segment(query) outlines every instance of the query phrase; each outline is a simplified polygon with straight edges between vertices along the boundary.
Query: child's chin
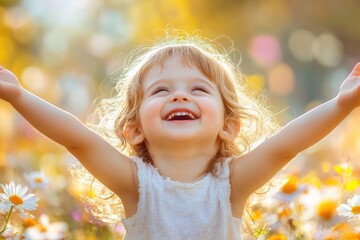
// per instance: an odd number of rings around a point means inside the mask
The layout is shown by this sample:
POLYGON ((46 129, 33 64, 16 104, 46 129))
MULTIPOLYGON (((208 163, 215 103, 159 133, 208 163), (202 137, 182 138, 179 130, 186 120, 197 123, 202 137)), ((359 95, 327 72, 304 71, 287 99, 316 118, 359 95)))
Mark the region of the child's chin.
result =
POLYGON ((194 132, 188 132, 184 131, 180 132, 174 131, 175 132, 168 133, 168 140, 171 141, 182 141, 187 142, 193 140, 195 140, 197 136, 194 132))

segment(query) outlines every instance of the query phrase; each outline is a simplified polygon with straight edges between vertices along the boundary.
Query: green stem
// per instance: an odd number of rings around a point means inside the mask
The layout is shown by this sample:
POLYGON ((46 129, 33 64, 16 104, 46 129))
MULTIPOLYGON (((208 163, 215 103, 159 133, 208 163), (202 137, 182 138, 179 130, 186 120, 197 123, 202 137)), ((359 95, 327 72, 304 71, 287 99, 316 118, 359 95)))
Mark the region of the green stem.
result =
POLYGON ((12 205, 7 216, 7 218, 4 226, 0 233, 0 235, 5 231, 7 226, 12 212, 14 207, 14 205, 12 205))

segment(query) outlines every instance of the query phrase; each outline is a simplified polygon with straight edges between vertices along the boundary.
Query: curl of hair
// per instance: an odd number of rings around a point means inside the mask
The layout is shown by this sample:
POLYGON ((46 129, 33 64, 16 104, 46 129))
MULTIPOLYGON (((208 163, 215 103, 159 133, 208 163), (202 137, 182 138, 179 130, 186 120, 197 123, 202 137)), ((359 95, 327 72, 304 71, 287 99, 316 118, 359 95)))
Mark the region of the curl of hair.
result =
MULTIPOLYGON (((180 55, 188 66, 195 66, 217 86, 221 94, 225 109, 225 123, 229 120, 237 120, 240 124, 240 132, 233 141, 222 141, 217 156, 210 164, 208 170, 214 174, 214 167, 217 162, 221 162, 226 158, 244 154, 271 135, 277 128, 269 111, 266 107, 262 98, 251 93, 246 84, 245 78, 241 73, 238 65, 230 58, 235 52, 233 47, 229 50, 224 49, 211 40, 206 39, 197 34, 193 35, 177 31, 167 32, 160 42, 150 47, 143 47, 133 52, 127 62, 122 75, 117 79, 112 96, 101 100, 93 114, 89 117, 88 126, 91 128, 117 149, 130 156, 137 156, 142 158, 144 162, 153 163, 144 143, 133 146, 126 140, 124 133, 127 127, 133 124, 139 124, 138 110, 142 100, 142 81, 149 70, 155 66, 162 66, 167 59, 174 55, 180 55)), ((124 217, 120 199, 115 195, 107 194, 107 198, 99 197, 86 198, 87 202, 94 206, 92 214, 107 222, 117 221, 124 217)), ((90 174, 78 169, 74 171, 77 178, 91 185, 99 193, 110 191, 100 183, 84 175, 90 174)))

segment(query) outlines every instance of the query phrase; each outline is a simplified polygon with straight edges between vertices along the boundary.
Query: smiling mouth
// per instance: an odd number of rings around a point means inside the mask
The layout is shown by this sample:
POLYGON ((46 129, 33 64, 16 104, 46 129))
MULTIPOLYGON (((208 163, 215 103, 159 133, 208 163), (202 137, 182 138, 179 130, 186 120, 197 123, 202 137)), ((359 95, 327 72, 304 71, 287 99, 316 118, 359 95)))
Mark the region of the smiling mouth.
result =
POLYGON ((167 122, 168 121, 174 121, 191 120, 196 120, 196 116, 195 118, 194 114, 187 112, 174 112, 170 114, 166 117, 167 122))

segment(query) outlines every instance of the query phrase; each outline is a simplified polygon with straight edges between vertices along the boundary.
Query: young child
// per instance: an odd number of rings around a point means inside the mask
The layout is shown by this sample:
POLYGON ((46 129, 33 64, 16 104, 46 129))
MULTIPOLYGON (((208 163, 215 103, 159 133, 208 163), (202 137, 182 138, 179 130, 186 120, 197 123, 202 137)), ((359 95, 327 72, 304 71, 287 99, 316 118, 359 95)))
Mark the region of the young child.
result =
POLYGON ((111 99, 105 99, 99 108, 100 120, 94 128, 98 134, 84 125, 76 118, 25 90, 12 73, 4 68, 0 68, 0 98, 8 102, 39 131, 63 146, 80 161, 85 168, 121 199, 125 212, 125 217, 122 221, 126 229, 125 239, 185 239, 241 239, 241 226, 244 207, 249 196, 270 179, 287 163, 300 152, 314 144, 324 137, 333 129, 354 109, 360 105, 360 62, 344 81, 337 96, 296 119, 271 136, 271 124, 267 124, 265 109, 242 91, 241 76, 225 55, 221 54, 207 43, 184 39, 157 44, 135 59, 116 86, 117 94, 111 99))

